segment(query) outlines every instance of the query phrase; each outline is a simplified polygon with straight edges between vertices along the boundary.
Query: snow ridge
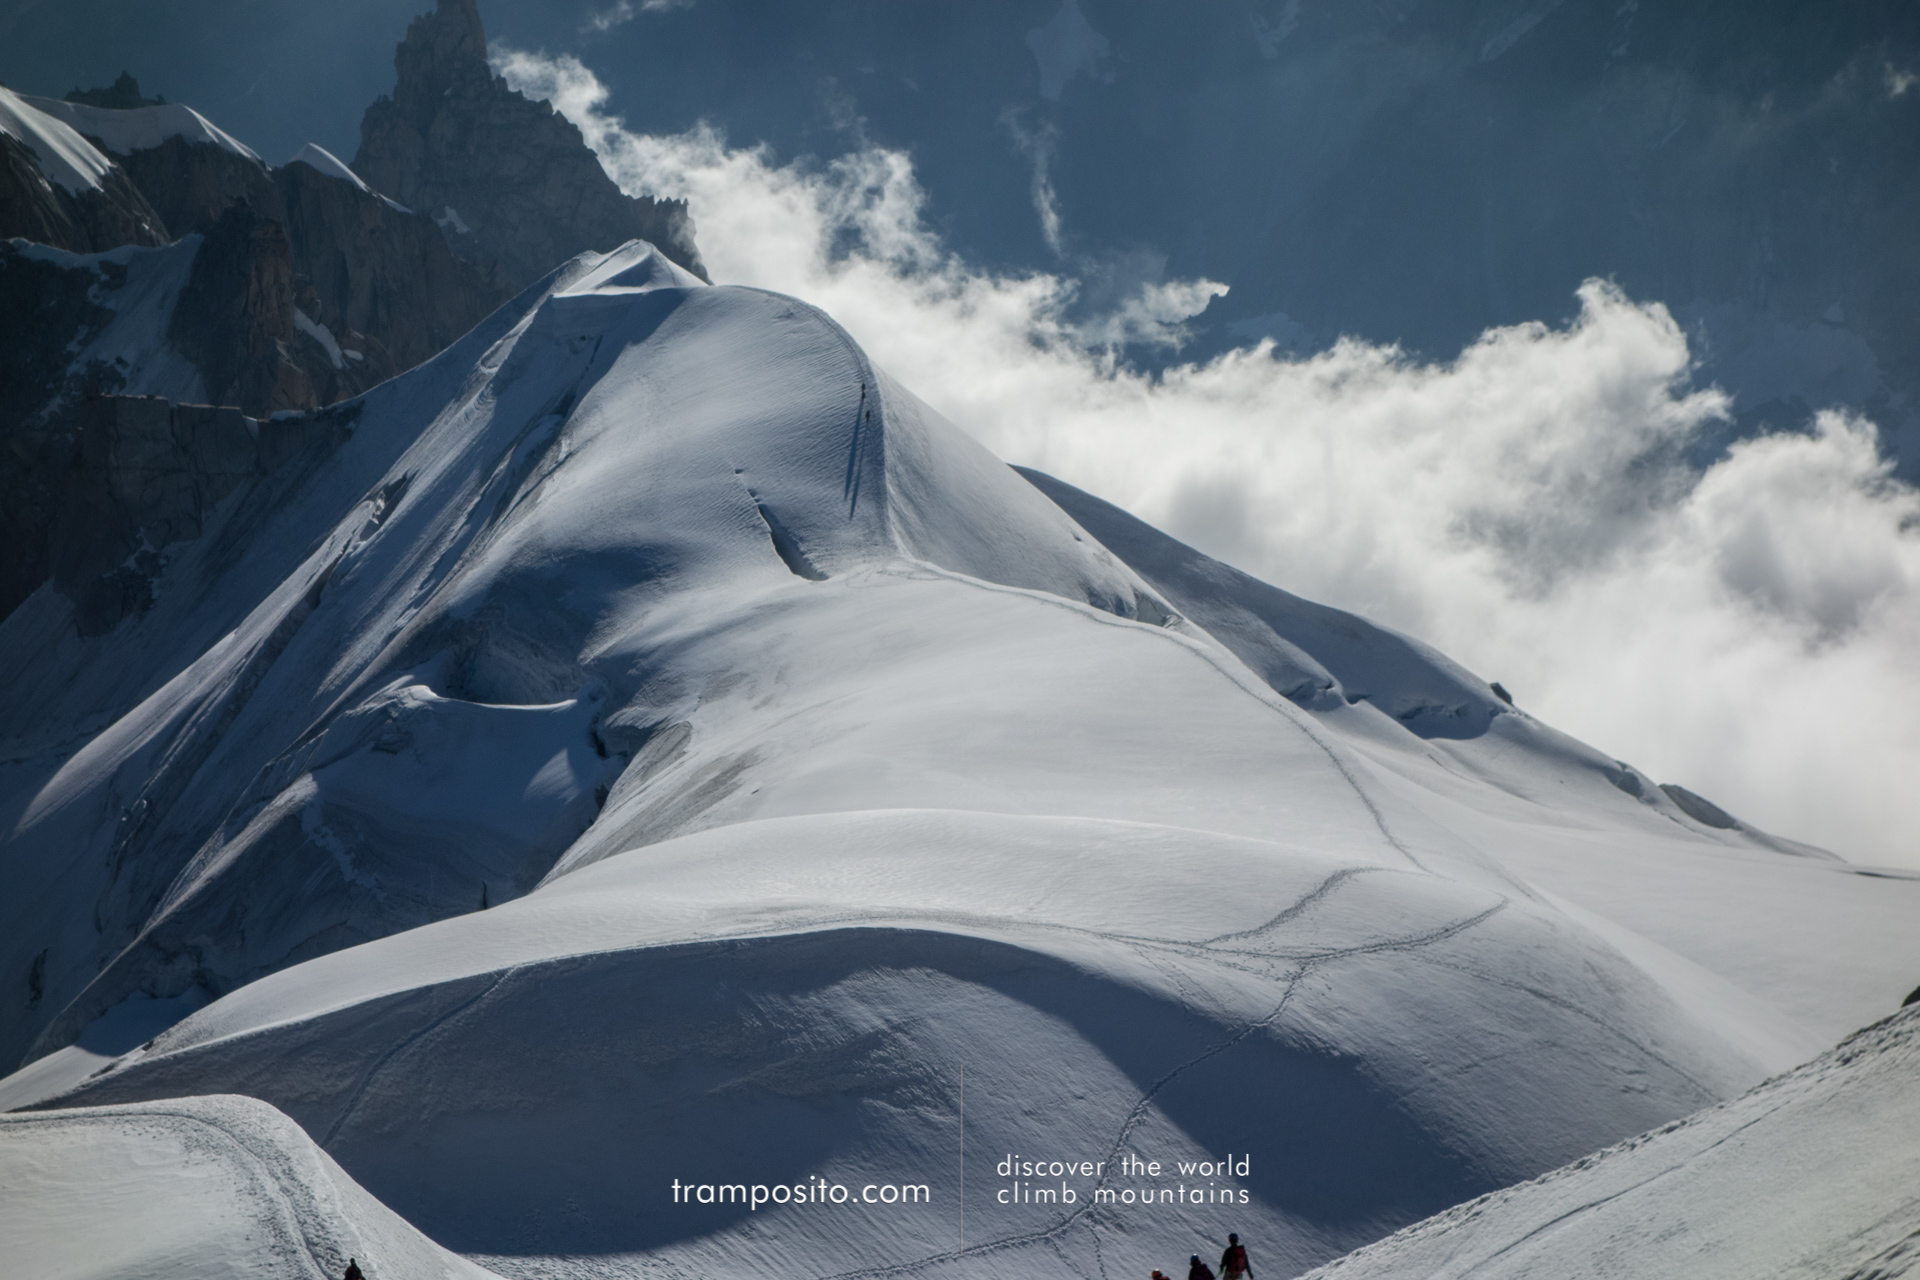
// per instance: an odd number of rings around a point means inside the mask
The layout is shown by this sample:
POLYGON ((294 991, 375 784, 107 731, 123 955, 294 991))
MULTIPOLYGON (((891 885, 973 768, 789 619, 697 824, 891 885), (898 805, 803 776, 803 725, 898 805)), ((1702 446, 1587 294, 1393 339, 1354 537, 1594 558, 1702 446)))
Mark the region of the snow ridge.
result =
POLYGON ((23 96, 22 101, 82 136, 99 139, 110 153, 126 155, 156 147, 176 136, 191 144, 208 144, 263 165, 259 155, 185 104, 164 104, 128 109, 101 108, 45 97, 23 96))
POLYGON ((24 143, 34 152, 48 180, 73 194, 99 189, 112 164, 63 119, 62 114, 44 109, 49 100, 23 97, 0 85, 0 131, 24 143))

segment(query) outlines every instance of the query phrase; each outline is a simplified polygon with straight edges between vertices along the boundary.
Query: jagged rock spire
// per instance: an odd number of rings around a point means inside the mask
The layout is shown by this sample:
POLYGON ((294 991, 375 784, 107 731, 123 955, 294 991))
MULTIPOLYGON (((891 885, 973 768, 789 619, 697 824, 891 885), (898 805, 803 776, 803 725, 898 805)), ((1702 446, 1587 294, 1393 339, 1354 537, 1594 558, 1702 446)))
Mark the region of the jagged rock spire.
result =
POLYGON ((487 42, 475 0, 440 0, 436 11, 414 18, 395 52, 396 82, 395 102, 410 114, 428 108, 455 86, 483 85, 492 78, 487 63, 487 42))
POLYGON ((395 92, 371 105, 362 122, 362 142, 351 167, 371 186, 438 221, 456 252, 467 259, 498 262, 510 287, 521 288, 579 252, 610 250, 633 238, 649 240, 673 261, 704 276, 684 202, 627 196, 605 172, 578 129, 544 102, 531 102, 493 75, 486 60, 486 38, 474 0, 440 0, 434 11, 414 19, 395 54, 395 92))

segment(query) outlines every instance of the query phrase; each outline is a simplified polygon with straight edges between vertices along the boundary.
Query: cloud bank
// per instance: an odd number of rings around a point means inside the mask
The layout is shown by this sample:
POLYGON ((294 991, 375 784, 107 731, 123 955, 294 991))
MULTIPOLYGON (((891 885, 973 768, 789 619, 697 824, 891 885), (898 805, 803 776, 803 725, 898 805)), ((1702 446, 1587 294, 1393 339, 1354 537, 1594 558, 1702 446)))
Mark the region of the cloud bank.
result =
POLYGON ((1309 358, 1289 358, 1266 343, 1150 377, 1118 357, 1128 343, 1177 344, 1220 285, 1204 281, 1146 283, 1106 300, 1090 318, 1081 281, 1050 274, 1007 276, 978 271, 946 250, 925 219, 924 199, 905 154, 870 146, 826 163, 776 164, 763 149, 732 147, 709 129, 664 138, 637 134, 603 112, 606 91, 578 61, 499 50, 498 67, 512 84, 572 118, 624 188, 688 198, 713 278, 788 292, 828 309, 893 374, 1007 460, 1040 468, 1113 501, 1213 555, 1286 588, 1414 633, 1513 691, 1523 708, 1650 773, 1702 793, 1749 822, 1868 863, 1920 864, 1920 491, 1894 480, 1871 421, 1824 412, 1799 431, 1748 439, 1704 471, 1687 461, 1687 444, 1728 412, 1722 392, 1692 385, 1687 340, 1665 307, 1589 280, 1569 321, 1490 330, 1450 363, 1418 363, 1394 349, 1347 339, 1309 358))

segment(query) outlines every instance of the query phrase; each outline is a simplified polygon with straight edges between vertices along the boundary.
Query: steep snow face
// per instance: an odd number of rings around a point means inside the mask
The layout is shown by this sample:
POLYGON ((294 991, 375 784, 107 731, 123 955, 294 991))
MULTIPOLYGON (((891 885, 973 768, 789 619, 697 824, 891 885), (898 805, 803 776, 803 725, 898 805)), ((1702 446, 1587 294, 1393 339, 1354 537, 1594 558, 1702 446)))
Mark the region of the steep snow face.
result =
POLYGON ((57 113, 45 110, 46 99, 28 99, 0 86, 0 131, 19 140, 33 151, 47 179, 72 194, 99 189, 112 164, 57 113))
MULTIPOLYGON (((195 233, 162 248, 127 245, 104 253, 80 254, 21 242, 20 254, 72 271, 89 273, 95 279, 87 298, 112 314, 99 329, 80 333, 67 361, 68 371, 81 372, 96 364, 112 376, 112 385, 123 395, 163 395, 176 402, 199 403, 206 399, 201 372, 169 340, 168 331, 180 294, 188 282, 203 237, 195 233)), ((62 388, 58 398, 39 410, 50 414, 79 391, 75 386, 62 388)))
POLYGON ((156 147, 174 136, 191 143, 206 143, 260 164, 260 156, 184 104, 165 104, 128 109, 99 108, 52 98, 27 96, 23 101, 82 137, 99 139, 108 151, 122 156, 156 147))
POLYGON ((1729 1103, 1589 1157, 1530 1182, 1462 1205, 1311 1274, 1318 1280, 1430 1276, 1459 1280, 1575 1280, 1614 1275, 1661 1275, 1736 1280, 1765 1276, 1897 1277, 1920 1265, 1920 1090, 1920 1007, 1860 1032, 1816 1060, 1729 1103))
MULTIPOLYGON (((1419 689, 1471 690, 1472 677, 1408 640, 1330 626, 1221 579, 1206 591, 1134 548, 1163 591, 1070 513, 890 381, 818 310, 764 291, 707 287, 641 244, 575 261, 432 362, 346 406, 340 446, 297 488, 226 515, 178 553, 149 612, 89 642, 62 635, 61 601, 42 592, 0 626, 0 689, 26 725, 0 773, 9 967, 36 974, 36 1007, 6 1011, 14 1047, 69 1056, 0 1087, 10 1102, 116 1103, 231 1090, 278 1105, 363 1184, 431 1236, 506 1273, 609 1274, 661 1265, 823 1275, 882 1264, 953 1276, 1095 1255, 1122 1269, 1163 1265, 1189 1240, 1257 1230, 1275 1266, 1310 1266, 1416 1218, 1729 1096, 1811 1051, 1804 1033, 1726 978, 1531 888, 1508 864, 1530 847, 1717 861, 1733 917, 1751 933, 1743 884, 1793 867, 1799 894, 1840 902, 1867 882, 1694 823, 1638 776, 1505 711, 1473 738, 1423 737, 1371 699, 1297 706, 1169 595, 1228 619, 1230 598, 1346 689, 1374 669, 1419 689), (844 1185, 926 1185, 931 1201, 869 1206, 676 1202, 670 1183, 806 1186, 814 1175, 844 1185), (90 1027, 220 996, 103 1072, 82 1057, 90 1027), (1011 1153, 1102 1165, 1053 1202, 1003 1199, 995 1165, 1011 1153), (1121 1159, 1160 1161, 1150 1212, 1121 1159), (1245 1172, 1178 1173, 1234 1152, 1245 1172)), ((1864 985, 1823 927, 1794 954, 1835 988, 1864 985)), ((1903 964, 1913 940, 1876 922, 1872 944, 1903 964)))
POLYGON ((1495 717, 1512 711, 1490 685, 1420 641, 1261 583, 1180 543, 1112 505, 1042 473, 1021 468, 1021 473, 1163 591, 1280 693, 1307 709, 1326 709, 1343 703, 1369 702, 1423 738, 1472 738, 1488 731, 1495 717), (1338 669, 1331 669, 1313 655, 1322 655, 1338 669))
POLYGON ((138 1275, 153 1280, 233 1280, 262 1275, 337 1280, 352 1258, 370 1280, 406 1276, 434 1280, 488 1280, 489 1272, 437 1246, 367 1194, 286 1117, 250 1097, 201 1097, 128 1107, 0 1118, 0 1248, 11 1274, 91 1280, 138 1275))

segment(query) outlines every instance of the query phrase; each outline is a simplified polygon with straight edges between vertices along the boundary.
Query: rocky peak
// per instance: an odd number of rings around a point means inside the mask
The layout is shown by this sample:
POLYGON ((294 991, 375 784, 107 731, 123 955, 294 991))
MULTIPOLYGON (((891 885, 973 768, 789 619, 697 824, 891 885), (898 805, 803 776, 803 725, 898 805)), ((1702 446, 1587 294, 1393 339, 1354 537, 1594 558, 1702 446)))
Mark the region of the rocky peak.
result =
POLYGON ((410 115, 428 110, 455 88, 483 90, 492 78, 483 26, 474 0, 440 0, 436 11, 414 18, 394 55, 397 78, 394 102, 410 115))
POLYGON ((362 139, 352 167, 370 186, 435 219, 456 253, 467 259, 497 260, 514 289, 525 286, 582 251, 609 251, 636 237, 651 242, 677 264, 704 276, 685 202, 627 196, 607 174, 577 128, 544 102, 532 102, 490 72, 483 29, 473 0, 441 0, 435 10, 414 20, 397 50, 395 92, 371 105, 362 121, 362 139))
POLYGON ((157 95, 151 99, 141 96, 138 80, 124 69, 111 86, 82 90, 77 87, 66 94, 64 100, 90 106, 113 109, 135 109, 146 106, 165 105, 165 97, 157 95))

